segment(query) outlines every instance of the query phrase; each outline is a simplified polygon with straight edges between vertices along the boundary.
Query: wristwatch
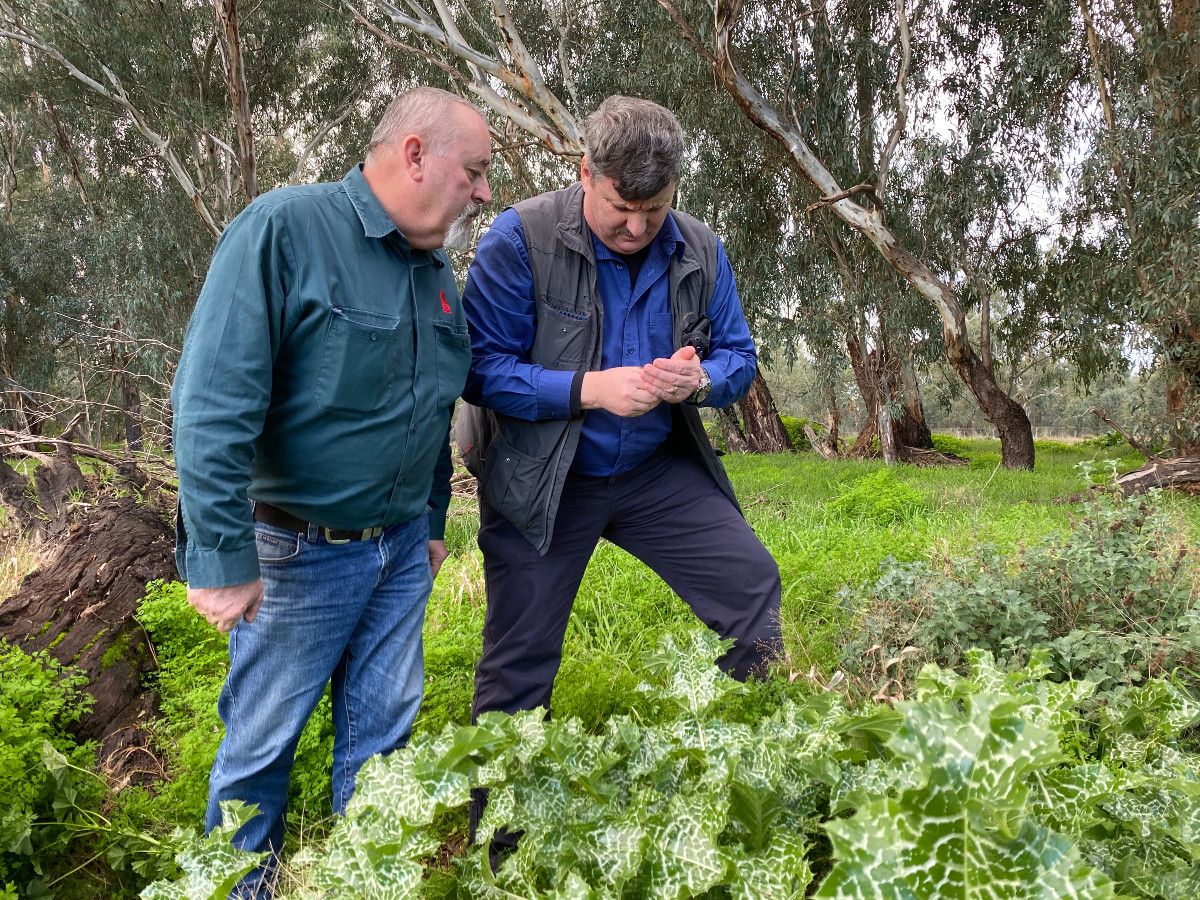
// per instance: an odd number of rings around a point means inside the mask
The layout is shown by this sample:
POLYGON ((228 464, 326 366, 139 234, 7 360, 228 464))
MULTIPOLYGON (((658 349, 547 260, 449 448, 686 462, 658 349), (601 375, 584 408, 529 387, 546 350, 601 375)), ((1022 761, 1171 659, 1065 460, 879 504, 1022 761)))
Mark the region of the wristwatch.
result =
POLYGON ((705 368, 701 365, 701 373, 699 385, 695 391, 687 398, 687 402, 698 405, 707 399, 711 391, 712 381, 705 368))

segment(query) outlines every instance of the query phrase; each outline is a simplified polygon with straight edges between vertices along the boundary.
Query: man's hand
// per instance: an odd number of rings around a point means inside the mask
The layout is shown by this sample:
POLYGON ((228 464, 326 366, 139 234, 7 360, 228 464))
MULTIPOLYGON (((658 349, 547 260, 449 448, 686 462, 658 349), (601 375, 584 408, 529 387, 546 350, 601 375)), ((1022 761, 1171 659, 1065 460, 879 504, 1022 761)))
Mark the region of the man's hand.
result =
POLYGON ((583 378, 581 394, 581 406, 583 410, 604 409, 620 417, 635 417, 643 415, 659 404, 660 398, 651 391, 645 380, 641 366, 627 366, 586 373, 583 378))
POLYGON ((660 400, 672 403, 680 403, 692 395, 700 385, 702 369, 694 347, 684 346, 675 352, 669 359, 658 358, 643 367, 644 382, 650 392, 660 400))
POLYGON ((263 601, 263 588, 261 578, 250 582, 218 588, 188 588, 188 602, 211 624, 220 632, 227 633, 241 620, 253 622, 263 601))
POLYGON ((442 564, 448 556, 448 551, 444 540, 430 540, 428 543, 428 552, 430 565, 433 577, 435 578, 440 570, 442 564))

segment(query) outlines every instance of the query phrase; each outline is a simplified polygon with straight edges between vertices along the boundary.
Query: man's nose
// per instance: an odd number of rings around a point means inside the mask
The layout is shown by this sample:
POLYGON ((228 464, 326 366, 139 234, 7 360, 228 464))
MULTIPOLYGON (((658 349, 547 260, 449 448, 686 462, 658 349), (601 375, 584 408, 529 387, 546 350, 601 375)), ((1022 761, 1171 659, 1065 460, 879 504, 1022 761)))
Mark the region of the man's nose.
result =
POLYGON ((481 204, 489 203, 492 198, 492 193, 485 175, 472 193, 472 199, 481 204))
POLYGON ((640 237, 647 230, 647 219, 645 216, 633 215, 627 218, 625 226, 629 234, 634 237, 640 237))

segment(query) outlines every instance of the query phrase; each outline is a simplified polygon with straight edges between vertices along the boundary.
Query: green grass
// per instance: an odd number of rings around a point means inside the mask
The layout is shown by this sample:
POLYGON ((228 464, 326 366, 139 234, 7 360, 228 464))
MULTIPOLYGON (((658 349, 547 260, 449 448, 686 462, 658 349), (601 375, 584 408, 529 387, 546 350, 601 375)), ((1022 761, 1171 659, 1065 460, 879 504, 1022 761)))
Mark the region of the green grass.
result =
MULTIPOLYGON (((811 453, 724 457, 750 523, 779 563, 783 582, 782 618, 789 665, 794 672, 831 671, 849 618, 839 601, 839 589, 873 577, 884 559, 918 560, 936 549, 959 555, 984 542, 1007 550, 1067 526, 1078 504, 1067 501, 1089 485, 1077 465, 1086 459, 1097 463, 1093 480, 1109 480, 1111 458, 1122 472, 1137 467, 1143 460, 1128 450, 1039 442, 1034 472, 1001 469, 998 441, 966 440, 967 466, 930 468, 897 465, 882 476, 885 491, 919 501, 901 504, 900 514, 885 503, 875 512, 869 504, 838 502, 863 479, 885 468, 880 462, 826 461, 811 453)), ((618 548, 602 542, 588 568, 571 619, 554 696, 555 713, 579 716, 588 725, 634 705, 632 692, 639 678, 630 663, 664 632, 683 633, 692 621, 691 611, 651 571, 618 548)), ((481 559, 473 541, 478 513, 472 501, 453 501, 447 538, 452 553, 437 580, 426 623, 427 696, 417 728, 437 731, 446 722, 468 720, 474 663, 480 651, 485 599, 481 559)), ((1200 536, 1200 504, 1184 496, 1166 501, 1193 535, 1200 536)), ((882 489, 869 483, 858 495, 872 496, 882 489)))

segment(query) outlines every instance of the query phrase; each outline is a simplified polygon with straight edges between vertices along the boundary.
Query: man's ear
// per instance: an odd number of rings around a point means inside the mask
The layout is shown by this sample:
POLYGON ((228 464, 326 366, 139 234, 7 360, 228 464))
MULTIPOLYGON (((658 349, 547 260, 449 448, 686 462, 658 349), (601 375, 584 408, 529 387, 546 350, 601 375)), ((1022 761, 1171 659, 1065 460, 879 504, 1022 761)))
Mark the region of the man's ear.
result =
POLYGON ((590 182, 591 178, 591 173, 589 161, 586 154, 581 158, 580 167, 580 180, 586 182, 590 182))
POLYGON ((417 181, 421 180, 423 176, 426 149, 420 137, 414 134, 410 134, 403 139, 400 146, 400 156, 404 169, 412 180, 417 181))

